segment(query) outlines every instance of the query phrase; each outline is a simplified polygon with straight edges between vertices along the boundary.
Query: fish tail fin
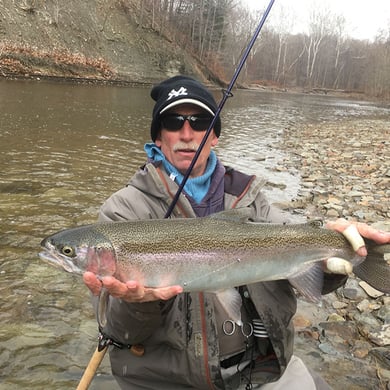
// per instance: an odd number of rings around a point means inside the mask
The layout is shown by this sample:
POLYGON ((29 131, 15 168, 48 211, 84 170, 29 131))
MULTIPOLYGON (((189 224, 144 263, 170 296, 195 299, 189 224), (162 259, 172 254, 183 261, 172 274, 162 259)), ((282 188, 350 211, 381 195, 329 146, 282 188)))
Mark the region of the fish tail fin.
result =
POLYGON ((365 260, 361 263, 355 266, 353 269, 354 274, 361 279, 366 282, 377 290, 385 293, 390 294, 390 264, 388 259, 390 259, 390 244, 379 245, 370 240, 366 240, 366 243, 368 254, 365 260))

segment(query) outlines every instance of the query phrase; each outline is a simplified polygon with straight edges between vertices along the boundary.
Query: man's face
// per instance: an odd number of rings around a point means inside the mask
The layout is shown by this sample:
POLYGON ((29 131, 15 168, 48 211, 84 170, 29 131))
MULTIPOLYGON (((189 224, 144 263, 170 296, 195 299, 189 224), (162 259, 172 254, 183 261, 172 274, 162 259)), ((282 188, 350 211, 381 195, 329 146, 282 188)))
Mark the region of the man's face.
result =
MULTIPOLYGON (((164 128, 163 125, 155 142, 157 146, 161 148, 161 150, 169 162, 177 168, 180 173, 185 174, 206 132, 207 128, 201 131, 193 129, 190 125, 189 121, 185 120, 183 125, 179 130, 173 131, 164 128)), ((191 173, 190 177, 201 176, 205 171, 211 148, 217 145, 218 139, 213 130, 209 136, 195 165, 191 173)), ((185 104, 174 107, 163 115, 170 115, 174 114, 183 115, 207 115, 207 113, 198 106, 189 104, 185 104)))

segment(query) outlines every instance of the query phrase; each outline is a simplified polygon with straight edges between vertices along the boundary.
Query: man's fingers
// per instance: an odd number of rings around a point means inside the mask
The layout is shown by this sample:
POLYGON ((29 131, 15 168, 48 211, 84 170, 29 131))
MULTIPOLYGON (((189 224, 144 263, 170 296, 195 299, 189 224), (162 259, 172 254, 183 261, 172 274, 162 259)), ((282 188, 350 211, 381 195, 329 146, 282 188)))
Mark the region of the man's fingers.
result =
POLYGON ((326 267, 326 272, 340 274, 344 275, 348 275, 352 274, 353 270, 353 268, 352 264, 348 261, 344 259, 335 257, 331 257, 333 258, 330 258, 325 261, 326 267))
POLYGON ((359 255, 363 257, 367 255, 367 251, 365 247, 365 243, 362 237, 363 230, 365 230, 368 225, 364 224, 359 225, 366 225, 361 227, 362 232, 357 226, 360 224, 352 223, 344 219, 337 219, 339 220, 327 222, 326 227, 336 231, 343 234, 350 243, 353 248, 357 253, 359 255))
POLYGON ((147 288, 136 281, 130 281, 123 283, 112 277, 106 277, 102 279, 103 285, 113 297, 120 298, 129 302, 149 302, 159 300, 167 300, 180 293, 183 291, 182 286, 173 286, 158 288, 147 288))
POLYGON ((379 230, 365 223, 357 222, 351 222, 345 219, 340 218, 334 221, 327 222, 326 227, 333 230, 343 233, 343 231, 351 225, 355 225, 360 235, 368 239, 371 239, 379 244, 383 244, 390 243, 390 232, 382 231, 384 230, 379 230))
POLYGON ((84 282, 94 295, 99 295, 100 292, 103 286, 111 296, 122 299, 128 302, 147 302, 159 300, 167 300, 182 292, 183 288, 180 286, 173 286, 158 288, 146 288, 137 281, 129 281, 124 283, 111 276, 103 277, 102 279, 98 279, 95 274, 86 271, 83 275, 84 282))
POLYGON ((94 273, 90 272, 85 272, 83 275, 83 280, 87 287, 89 288, 93 295, 99 295, 100 292, 102 287, 102 281, 98 279, 94 273))
POLYGON ((103 287, 104 286, 110 295, 116 298, 119 298, 130 301, 135 301, 143 297, 143 292, 138 283, 136 283, 133 287, 129 286, 125 283, 124 283, 113 277, 110 276, 102 278, 103 287))
POLYGON ((357 253, 360 249, 365 247, 365 243, 356 225, 352 224, 351 224, 342 231, 342 233, 347 239, 351 244, 353 248, 357 253))
POLYGON ((155 299, 167 300, 183 292, 183 288, 180 286, 168 286, 170 287, 166 287, 154 289, 145 289, 145 297, 150 296, 151 296, 155 299))

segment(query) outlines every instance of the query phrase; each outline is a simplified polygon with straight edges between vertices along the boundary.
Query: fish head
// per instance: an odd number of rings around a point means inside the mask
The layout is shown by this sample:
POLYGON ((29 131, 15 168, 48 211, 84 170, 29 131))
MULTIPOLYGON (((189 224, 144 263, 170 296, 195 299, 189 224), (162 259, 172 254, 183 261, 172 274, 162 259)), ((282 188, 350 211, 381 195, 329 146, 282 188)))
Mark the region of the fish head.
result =
POLYGON ((81 274, 87 271, 92 272, 101 277, 105 276, 114 275, 116 268, 116 261, 115 252, 109 239, 102 233, 94 229, 92 225, 88 225, 80 227, 61 231, 49 236, 42 240, 41 245, 43 251, 39 253, 40 258, 62 268, 68 272, 81 274))

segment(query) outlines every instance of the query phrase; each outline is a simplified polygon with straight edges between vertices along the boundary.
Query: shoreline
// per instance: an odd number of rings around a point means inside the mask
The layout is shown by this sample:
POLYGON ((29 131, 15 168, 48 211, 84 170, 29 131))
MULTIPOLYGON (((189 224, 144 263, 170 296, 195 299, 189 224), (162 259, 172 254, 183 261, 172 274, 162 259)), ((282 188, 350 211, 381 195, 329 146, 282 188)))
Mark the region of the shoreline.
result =
MULTIPOLYGON (((390 231, 390 128, 388 120, 372 117, 297 126, 286 130, 279 146, 291 156, 284 161, 284 168, 291 171, 298 170, 301 176, 301 189, 295 199, 281 206, 286 210, 311 218, 331 219, 344 218, 374 224, 381 229, 390 231)), ((389 357, 390 333, 390 297, 364 288, 360 281, 353 277, 348 279, 345 286, 323 297, 321 305, 314 305, 299 299, 297 312, 294 318, 295 332, 295 352, 311 368, 317 372, 336 390, 388 390, 390 385, 390 361, 389 357)))
MULTIPOLYGON (((51 82, 62 84, 74 84, 87 85, 133 87, 150 87, 155 83, 161 81, 152 79, 138 80, 127 79, 125 76, 118 75, 114 77, 101 77, 73 76, 63 76, 43 74, 34 74, 6 73, 0 70, 0 79, 14 81, 32 81, 38 82, 42 81, 51 82)), ((372 96, 367 95, 360 91, 330 90, 326 90, 322 88, 308 88, 304 89, 292 86, 281 87, 276 85, 272 86, 253 84, 242 84, 236 83, 233 89, 244 89, 242 90, 287 94, 297 94, 328 97, 334 97, 351 100, 362 101, 367 101, 377 103, 382 103, 390 106, 390 101, 385 101, 372 96)), ((209 83, 205 83, 211 90, 221 85, 209 83)))

